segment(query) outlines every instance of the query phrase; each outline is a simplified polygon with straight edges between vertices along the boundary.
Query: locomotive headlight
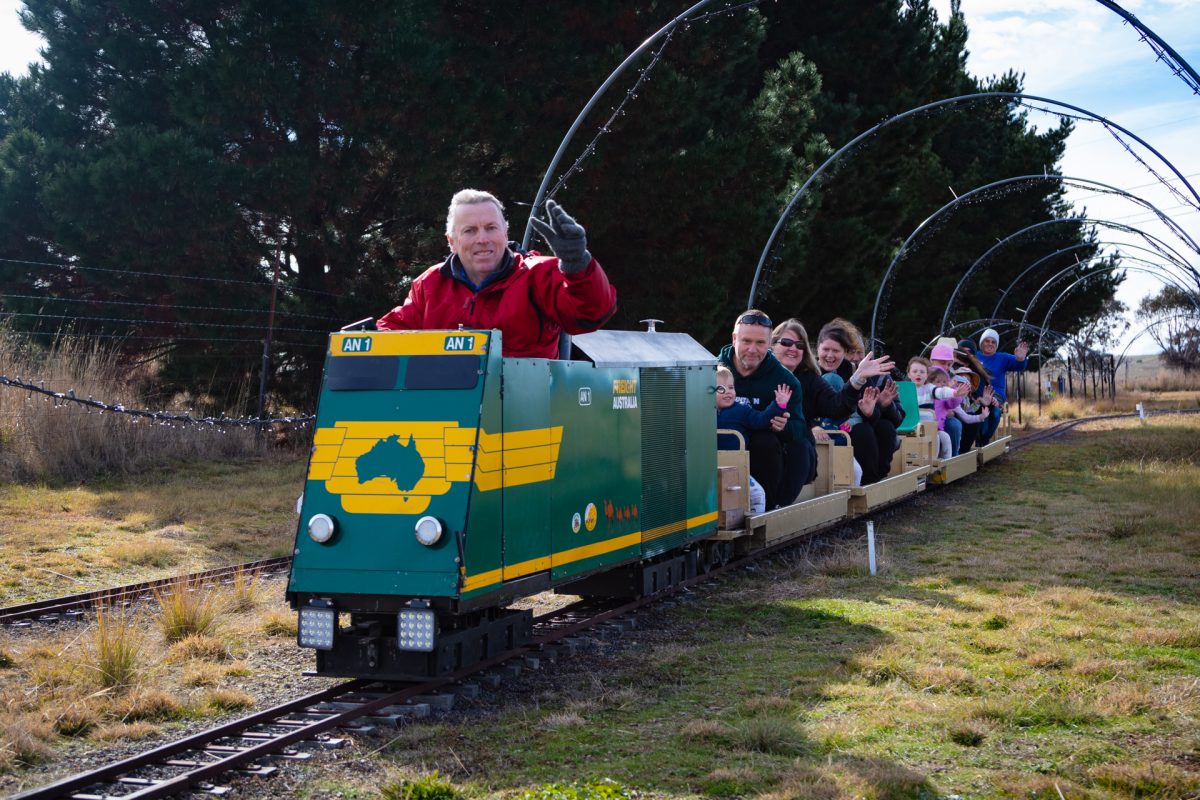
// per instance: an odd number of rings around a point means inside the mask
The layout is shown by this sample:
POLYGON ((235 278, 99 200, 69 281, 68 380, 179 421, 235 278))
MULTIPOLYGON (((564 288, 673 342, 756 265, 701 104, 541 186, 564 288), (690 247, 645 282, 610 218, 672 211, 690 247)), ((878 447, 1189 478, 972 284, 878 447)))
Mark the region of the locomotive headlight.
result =
POLYGON ((418 541, 425 546, 431 546, 440 540, 443 532, 443 528, 441 523, 437 518, 430 516, 423 516, 417 522, 415 526, 415 534, 418 541))
POLYGON ((333 519, 329 516, 325 514, 315 514, 308 522, 308 531, 311 538, 318 543, 324 543, 329 541, 335 533, 336 525, 333 519))
POLYGON ((331 650, 333 646, 337 614, 334 608, 326 606, 304 606, 299 609, 298 632, 298 644, 302 647, 326 650, 331 650))
POLYGON ((399 611, 398 618, 398 649, 402 651, 419 652, 433 652, 436 638, 436 619, 434 610, 426 608, 406 608, 399 611))

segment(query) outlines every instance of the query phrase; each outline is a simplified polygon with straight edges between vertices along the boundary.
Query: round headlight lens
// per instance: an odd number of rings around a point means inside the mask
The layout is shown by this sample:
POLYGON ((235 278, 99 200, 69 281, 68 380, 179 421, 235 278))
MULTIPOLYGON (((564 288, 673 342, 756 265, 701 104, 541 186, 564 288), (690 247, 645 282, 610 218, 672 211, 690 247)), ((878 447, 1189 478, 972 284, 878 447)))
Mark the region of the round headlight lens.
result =
POLYGON ((332 537, 335 531, 335 523, 333 519, 325 514, 316 514, 308 521, 308 529, 310 537, 316 542, 321 543, 328 542, 332 537))
POLYGON ((443 528, 439 520, 431 516, 424 516, 419 519, 415 526, 415 532, 418 542, 426 546, 431 546, 441 539, 443 528))

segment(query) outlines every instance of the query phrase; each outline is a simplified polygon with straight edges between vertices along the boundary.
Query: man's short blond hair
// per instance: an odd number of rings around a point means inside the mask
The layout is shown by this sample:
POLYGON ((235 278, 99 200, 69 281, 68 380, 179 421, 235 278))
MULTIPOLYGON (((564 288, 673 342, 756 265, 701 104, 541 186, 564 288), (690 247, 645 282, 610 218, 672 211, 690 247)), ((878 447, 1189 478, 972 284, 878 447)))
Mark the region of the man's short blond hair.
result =
POLYGON ((461 206, 480 204, 489 202, 496 205, 507 225, 507 220, 504 214, 504 206, 495 196, 488 192, 474 189, 463 189, 454 194, 449 204, 446 222, 446 235, 452 235, 454 231, 454 220, 457 208, 461 206))

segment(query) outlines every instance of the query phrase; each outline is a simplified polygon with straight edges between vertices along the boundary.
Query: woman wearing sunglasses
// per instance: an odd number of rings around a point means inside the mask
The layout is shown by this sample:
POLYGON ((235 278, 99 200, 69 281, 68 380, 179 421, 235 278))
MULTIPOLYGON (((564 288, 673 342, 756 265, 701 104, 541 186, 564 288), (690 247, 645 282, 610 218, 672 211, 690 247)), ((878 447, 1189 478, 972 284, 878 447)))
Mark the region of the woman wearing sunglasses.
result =
MULTIPOLYGON (((895 366, 888 357, 874 358, 870 353, 860 362, 857 369, 851 369, 841 390, 837 391, 822 379, 803 324, 798 319, 788 319, 773 329, 772 346, 775 357, 797 377, 802 389, 805 415, 810 422, 810 430, 818 418, 845 419, 855 412, 870 378, 890 371, 895 366)), ((806 484, 815 478, 815 440, 811 432, 805 441, 792 446, 804 446, 810 448, 812 457, 809 462, 814 466, 809 475, 799 476, 789 473, 786 477, 795 483, 795 495, 806 484)))
POLYGON ((851 332, 844 321, 836 320, 823 328, 818 338, 825 350, 820 364, 809 343, 804 326, 797 319, 789 319, 775 328, 772 339, 774 355, 796 375, 804 390, 806 412, 813 427, 819 428, 816 420, 823 418, 852 421, 850 433, 855 458, 862 470, 864 485, 876 482, 887 475, 896 440, 895 423, 878 425, 878 421, 886 421, 903 414, 886 374, 895 366, 887 356, 875 358, 869 353, 855 367, 847 357, 856 350, 861 351, 856 328, 851 332), (821 378, 827 372, 838 373, 845 383, 840 392, 821 378))

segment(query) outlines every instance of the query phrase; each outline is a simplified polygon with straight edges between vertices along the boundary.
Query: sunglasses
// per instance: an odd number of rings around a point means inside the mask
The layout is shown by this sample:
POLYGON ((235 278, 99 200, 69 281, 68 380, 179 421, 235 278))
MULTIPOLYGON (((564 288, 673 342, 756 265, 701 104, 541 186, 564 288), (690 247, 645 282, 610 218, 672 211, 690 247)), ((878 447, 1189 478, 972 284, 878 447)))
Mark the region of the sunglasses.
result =
POLYGON ((775 339, 773 343, 781 345, 786 348, 792 348, 803 349, 801 341, 783 337, 775 339))
POLYGON ((773 324, 769 317, 762 314, 748 314, 741 315, 737 320, 737 324, 747 324, 758 325, 768 327, 773 327, 773 324))

